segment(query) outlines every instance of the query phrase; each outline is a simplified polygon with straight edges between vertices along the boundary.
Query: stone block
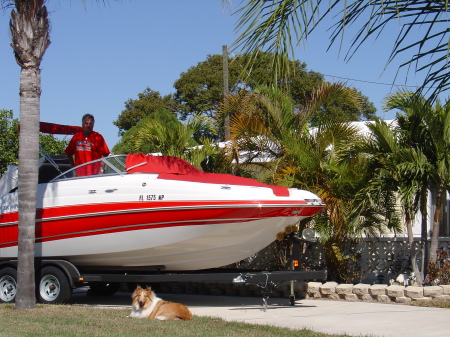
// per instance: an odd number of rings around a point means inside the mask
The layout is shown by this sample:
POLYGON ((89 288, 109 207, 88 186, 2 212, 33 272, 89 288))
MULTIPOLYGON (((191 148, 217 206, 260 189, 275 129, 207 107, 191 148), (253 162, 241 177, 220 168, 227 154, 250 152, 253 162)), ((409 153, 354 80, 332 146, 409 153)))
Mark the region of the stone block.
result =
POLYGON ((335 291, 338 295, 352 294, 353 289, 353 285, 351 284, 340 284, 336 286, 335 291))
POLYGON ((279 291, 285 292, 289 292, 290 290, 290 284, 288 282, 284 282, 282 285, 277 287, 279 291))
POLYGON ((344 298, 346 301, 350 301, 353 302, 358 301, 358 296, 355 294, 346 294, 345 293, 344 298))
POLYGON ((450 300, 450 295, 442 295, 434 297, 434 299, 445 300, 447 301, 450 300))
POLYGON ((373 301, 373 297, 369 294, 364 294, 360 296, 360 299, 365 302, 369 302, 373 301))
POLYGON ((370 285, 366 284, 359 283, 361 284, 354 285, 352 290, 354 294, 358 295, 356 296, 361 296, 365 294, 369 294, 369 289, 370 285))
POLYGON ((310 293, 309 295, 311 298, 318 299, 322 298, 322 296, 320 292, 313 292, 315 293, 310 293))
POLYGON ((426 286, 428 287, 424 287, 424 297, 435 297, 440 296, 444 294, 444 290, 442 287, 438 286, 426 286))
POLYGON ((335 293, 335 291, 337 284, 336 282, 327 282, 320 287, 320 292, 324 295, 328 295, 334 293, 335 293))
POLYGON ((405 294, 405 287, 403 286, 397 285, 393 285, 386 288, 386 295, 388 295, 390 297, 395 297, 393 298, 399 297, 403 297, 405 294))
POLYGON ((335 293, 330 293, 332 294, 327 294, 326 297, 327 298, 331 300, 337 300, 341 299, 339 295, 335 293))
POLYGON ((317 292, 318 293, 320 292, 320 288, 322 285, 322 283, 320 282, 309 282, 307 288, 307 292, 309 293, 313 293, 317 292))
POLYGON ((439 287, 443 288, 443 295, 450 295, 450 285, 442 285, 439 287))
POLYGON ((304 281, 296 281, 294 284, 294 286, 295 290, 304 291, 306 291, 308 287, 308 283, 304 281))
POLYGON ((400 297, 396 297, 395 300, 396 303, 406 304, 410 304, 412 300, 410 297, 402 296, 400 297))
POLYGON ((376 295, 375 298, 378 302, 383 303, 389 303, 391 302, 391 298, 389 296, 385 295, 376 295))
POLYGON ((432 297, 422 297, 420 298, 412 298, 412 301, 432 301, 432 297))
POLYGON ((306 296, 308 294, 304 291, 296 291, 295 294, 298 299, 304 299, 306 296))
POLYGON ((405 288, 405 295, 410 298, 418 298, 423 297, 423 287, 411 286, 409 286, 405 288))
POLYGON ((377 284, 369 287, 369 294, 370 294, 375 297, 375 296, 384 295, 386 294, 386 290, 388 286, 386 285, 377 284))

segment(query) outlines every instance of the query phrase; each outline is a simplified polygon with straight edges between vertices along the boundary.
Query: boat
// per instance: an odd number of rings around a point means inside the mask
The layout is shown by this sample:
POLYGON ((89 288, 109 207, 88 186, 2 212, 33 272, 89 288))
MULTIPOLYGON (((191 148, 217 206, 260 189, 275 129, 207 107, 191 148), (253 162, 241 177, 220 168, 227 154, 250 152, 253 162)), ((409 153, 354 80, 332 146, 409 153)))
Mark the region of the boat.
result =
MULTIPOLYGON (((135 268, 145 267, 175 271, 199 270, 220 267, 239 261, 253 255, 273 242, 277 236, 296 225, 303 219, 314 215, 323 209, 325 205, 319 197, 308 191, 264 184, 252 179, 223 174, 205 173, 179 158, 167 156, 130 154, 126 155, 112 155, 71 169, 64 157, 43 156, 40 161, 37 195, 35 238, 35 257, 66 260, 78 267, 135 268), (79 174, 81 166, 93 166, 97 172, 88 176, 79 174)), ((0 182, 0 261, 18 257, 18 211, 17 168, 10 166, 0 182)))

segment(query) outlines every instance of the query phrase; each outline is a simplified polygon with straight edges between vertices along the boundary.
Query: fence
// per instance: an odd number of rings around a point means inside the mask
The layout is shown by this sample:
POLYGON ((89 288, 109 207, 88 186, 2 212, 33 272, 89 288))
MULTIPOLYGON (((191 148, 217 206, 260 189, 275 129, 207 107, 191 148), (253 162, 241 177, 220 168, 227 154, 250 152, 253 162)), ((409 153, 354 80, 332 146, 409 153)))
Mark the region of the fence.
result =
MULTIPOLYGON (((400 274, 409 274, 411 271, 409 257, 409 250, 407 237, 390 237, 365 238, 362 242, 358 243, 354 246, 355 251, 353 255, 360 257, 358 261, 358 267, 361 271, 361 279, 356 281, 368 284, 388 284, 390 278, 395 279, 400 274)), ((246 269, 269 270, 280 269, 287 261, 289 250, 286 241, 280 242, 276 241, 269 246, 253 256, 237 263, 238 268, 246 269)), ((311 261, 316 260, 316 264, 320 264, 324 256, 320 250, 313 247, 312 251, 308 251, 309 256, 306 258, 311 261)), ((439 249, 446 251, 450 250, 450 237, 444 237, 439 239, 439 249)), ((417 254, 419 266, 421 261, 420 242, 420 238, 416 238, 414 244, 415 250, 417 254)))

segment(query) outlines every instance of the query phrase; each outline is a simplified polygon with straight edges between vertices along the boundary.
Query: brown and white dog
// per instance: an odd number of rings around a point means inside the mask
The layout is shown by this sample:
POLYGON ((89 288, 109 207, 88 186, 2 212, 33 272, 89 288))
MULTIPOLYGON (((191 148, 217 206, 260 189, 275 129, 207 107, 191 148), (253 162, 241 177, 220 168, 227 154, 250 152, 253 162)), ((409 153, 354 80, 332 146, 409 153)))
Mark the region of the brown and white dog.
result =
POLYGON ((129 317, 142 318, 149 318, 161 320, 175 320, 179 319, 188 320, 192 319, 192 314, 188 308, 188 307, 182 304, 162 300, 161 298, 157 297, 150 287, 143 289, 138 285, 132 295, 132 311, 129 317))

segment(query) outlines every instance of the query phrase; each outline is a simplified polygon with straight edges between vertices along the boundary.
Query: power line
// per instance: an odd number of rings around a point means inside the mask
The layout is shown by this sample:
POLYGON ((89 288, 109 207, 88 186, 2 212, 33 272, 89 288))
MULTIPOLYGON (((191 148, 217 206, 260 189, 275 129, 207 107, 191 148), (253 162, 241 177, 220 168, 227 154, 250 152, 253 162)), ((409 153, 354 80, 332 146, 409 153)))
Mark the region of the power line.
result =
POLYGON ((390 86, 395 87, 415 88, 419 87, 418 86, 408 85, 391 83, 387 83, 371 81, 355 79, 351 78, 343 77, 339 76, 331 75, 324 74, 324 76, 342 79, 346 80, 350 80, 352 81, 368 83, 373 84, 390 86))

